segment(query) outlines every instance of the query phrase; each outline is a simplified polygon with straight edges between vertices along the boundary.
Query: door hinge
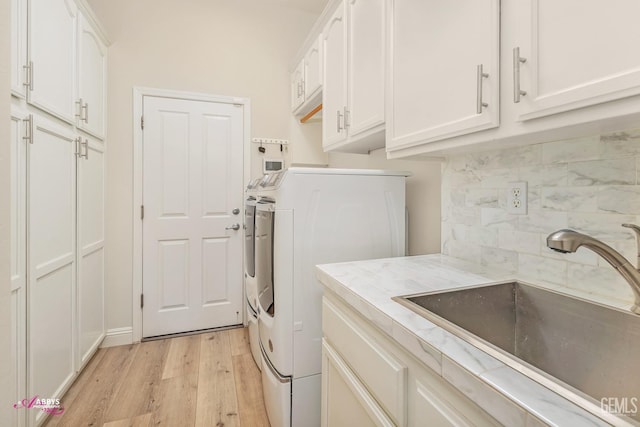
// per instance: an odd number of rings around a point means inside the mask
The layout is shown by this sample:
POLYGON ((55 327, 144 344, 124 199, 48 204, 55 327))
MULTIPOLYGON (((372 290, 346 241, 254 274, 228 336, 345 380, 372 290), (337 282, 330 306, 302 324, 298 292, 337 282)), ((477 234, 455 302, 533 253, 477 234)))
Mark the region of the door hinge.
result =
POLYGON ((141 125, 141 129, 144 130, 144 118, 145 117, 141 116, 141 122, 140 120, 141 125))
POLYGON ((141 220, 145 219, 144 218, 144 205, 141 205, 141 220))
POLYGON ((143 308, 144 306, 144 294, 141 294, 140 299, 140 307, 143 308))

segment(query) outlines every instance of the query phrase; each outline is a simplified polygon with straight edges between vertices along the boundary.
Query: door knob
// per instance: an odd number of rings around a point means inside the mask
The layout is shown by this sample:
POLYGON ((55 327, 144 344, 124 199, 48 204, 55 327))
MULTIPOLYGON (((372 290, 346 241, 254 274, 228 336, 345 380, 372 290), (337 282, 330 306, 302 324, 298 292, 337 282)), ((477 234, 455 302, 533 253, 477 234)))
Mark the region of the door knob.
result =
POLYGON ((233 215, 238 215, 240 213, 240 209, 238 208, 236 208, 232 210, 233 215))
POLYGON ((226 229, 224 230, 234 230, 236 231, 240 229, 240 225, 238 224, 233 224, 232 226, 224 228, 226 229))

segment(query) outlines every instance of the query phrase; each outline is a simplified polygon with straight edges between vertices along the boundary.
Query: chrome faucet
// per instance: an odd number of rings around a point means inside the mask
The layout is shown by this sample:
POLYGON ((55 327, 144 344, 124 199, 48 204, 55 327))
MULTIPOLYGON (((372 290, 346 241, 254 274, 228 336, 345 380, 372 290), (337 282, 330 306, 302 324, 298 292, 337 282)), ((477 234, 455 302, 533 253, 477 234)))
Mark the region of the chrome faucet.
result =
MULTIPOLYGON (((638 268, 634 267, 627 259, 614 249, 608 245, 592 237, 572 230, 563 229, 550 234, 547 238, 547 247, 561 253, 572 253, 582 246, 586 247, 602 257, 611 265, 626 279, 634 294, 635 298, 635 302, 630 311, 640 315, 640 240, 639 241, 639 263, 638 268)), ((630 224, 623 224, 623 226, 633 229, 637 234, 640 239, 640 227, 630 224)))

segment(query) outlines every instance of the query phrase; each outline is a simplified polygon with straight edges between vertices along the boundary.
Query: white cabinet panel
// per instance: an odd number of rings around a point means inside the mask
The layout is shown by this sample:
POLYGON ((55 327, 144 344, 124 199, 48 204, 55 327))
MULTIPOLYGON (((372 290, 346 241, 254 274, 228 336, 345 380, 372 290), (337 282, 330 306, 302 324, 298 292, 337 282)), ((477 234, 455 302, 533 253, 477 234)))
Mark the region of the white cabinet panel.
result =
POLYGON ((105 243, 104 228, 104 192, 105 154, 104 147, 101 143, 87 138, 83 138, 82 158, 78 158, 78 178, 77 187, 78 219, 77 223, 78 241, 78 305, 79 367, 85 364, 90 358, 103 338, 105 330, 104 315, 104 247, 105 243))
POLYGON ((635 0, 591 1, 570 0, 559 2, 551 0, 528 0, 516 2, 518 23, 516 36, 510 40, 509 48, 520 47, 520 56, 527 61, 520 64, 520 88, 527 93, 522 96, 519 105, 519 119, 524 120, 548 115, 622 98, 640 93, 640 52, 637 47, 640 36, 640 28, 637 24, 637 18, 640 14, 640 2, 635 0))
POLYGON ((347 121, 349 136, 352 138, 377 126, 384 125, 385 79, 385 31, 384 0, 347 0, 348 10, 348 68, 349 72, 348 85, 348 112, 347 121))
POLYGON ((345 0, 340 4, 323 31, 324 78, 323 95, 323 148, 326 152, 330 150, 363 153, 385 146, 383 136, 385 116, 384 105, 385 47, 384 0, 345 0))
POLYGON ((451 2, 444 0, 392 0, 389 20, 390 38, 389 78, 388 82, 387 149, 391 150, 468 133, 497 126, 499 121, 499 52, 500 0, 467 0, 460 2, 451 2))
MULTIPOLYGON (((11 138, 10 143, 11 163, 11 187, 9 204, 11 211, 10 215, 11 247, 10 271, 11 277, 11 349, 12 361, 11 370, 12 374, 11 389, 12 401, 17 402, 26 397, 26 267, 26 201, 27 141, 23 138, 26 134, 25 127, 29 122, 24 121, 29 117, 26 113, 12 109, 11 118, 11 138)), ((24 411, 13 411, 11 421, 13 426, 20 427, 25 425, 26 420, 24 411)))
POLYGON ((12 94, 22 98, 26 96, 25 77, 26 70, 24 68, 27 64, 27 0, 11 0, 11 86, 12 94))
POLYGON ((294 71, 291 76, 291 102, 292 110, 295 110, 302 105, 305 99, 304 94, 304 60, 299 63, 294 71))
POLYGON ((329 301, 325 299, 323 303, 322 317, 326 340, 343 356, 350 368, 368 387, 371 394, 399 425, 404 425, 405 419, 405 409, 407 368, 391 354, 378 345, 373 337, 361 329, 356 323, 329 301))
POLYGON ((325 27, 322 35, 323 39, 324 62, 323 69, 324 82, 323 89, 323 121, 322 125, 323 135, 323 148, 345 141, 347 136, 344 115, 347 104, 347 57, 346 34, 346 8, 343 1, 339 6, 325 27))
MULTIPOLYGON (((72 133, 46 120, 35 117, 33 129, 33 143, 29 148, 29 187, 28 192, 29 214, 29 280, 29 391, 42 396, 58 396, 76 374, 74 364, 76 288, 76 142, 72 133)), ((42 412, 33 411, 33 415, 38 420, 43 416, 42 412)))
POLYGON ((395 426, 358 378, 332 347, 323 341, 323 384, 321 425, 325 427, 340 426, 356 426, 361 427, 372 426, 395 426))
POLYGON ((310 48, 305 55, 304 60, 304 91, 305 101, 310 100, 316 96, 322 89, 322 38, 320 35, 317 40, 310 48))
POLYGON ((29 58, 33 66, 32 73, 32 89, 29 94, 29 102, 35 106, 70 123, 75 122, 75 74, 76 64, 75 49, 77 8, 73 0, 29 0, 29 58))
POLYGON ((410 355, 396 342, 363 317, 330 291, 326 291, 323 300, 322 426, 394 425, 403 426, 467 427, 472 426, 497 427, 499 423, 447 382, 442 377, 410 355))
POLYGON ((81 13, 78 20, 78 92, 79 98, 76 102, 76 115, 78 127, 98 138, 103 138, 105 134, 105 93, 106 71, 106 48, 92 27, 81 13))

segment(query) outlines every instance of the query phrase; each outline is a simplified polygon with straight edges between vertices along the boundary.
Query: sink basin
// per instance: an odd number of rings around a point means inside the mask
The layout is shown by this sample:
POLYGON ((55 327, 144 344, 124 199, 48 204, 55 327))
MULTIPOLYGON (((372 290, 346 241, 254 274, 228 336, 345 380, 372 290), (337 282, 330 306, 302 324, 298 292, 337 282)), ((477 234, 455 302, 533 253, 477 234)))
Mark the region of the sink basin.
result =
MULTIPOLYGON (((640 316, 521 282, 510 281, 501 283, 399 297, 394 299, 434 323, 522 372, 589 410, 602 416, 600 401, 605 398, 617 398, 621 401, 640 398, 640 316)), ((640 414, 630 414, 630 418, 640 422, 640 414)))

